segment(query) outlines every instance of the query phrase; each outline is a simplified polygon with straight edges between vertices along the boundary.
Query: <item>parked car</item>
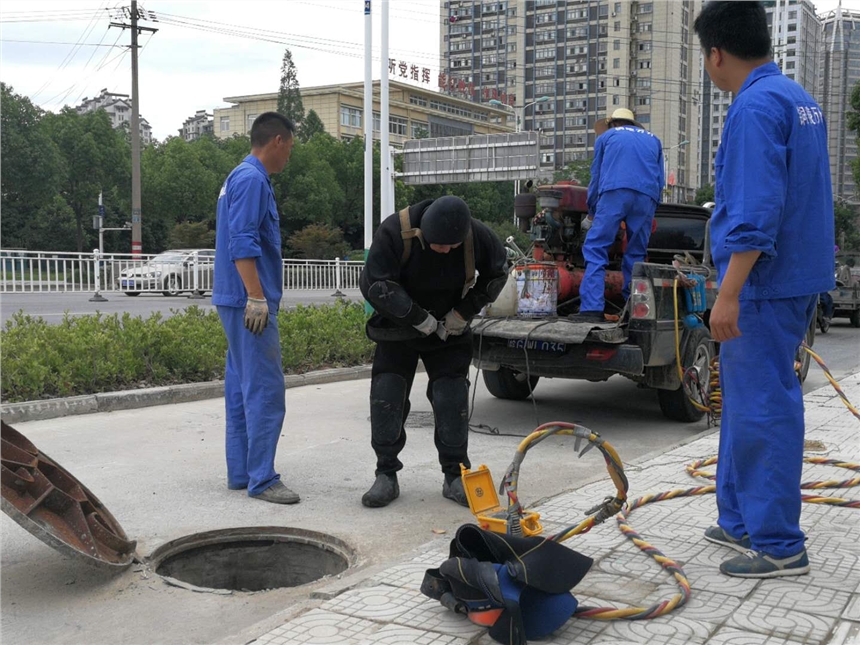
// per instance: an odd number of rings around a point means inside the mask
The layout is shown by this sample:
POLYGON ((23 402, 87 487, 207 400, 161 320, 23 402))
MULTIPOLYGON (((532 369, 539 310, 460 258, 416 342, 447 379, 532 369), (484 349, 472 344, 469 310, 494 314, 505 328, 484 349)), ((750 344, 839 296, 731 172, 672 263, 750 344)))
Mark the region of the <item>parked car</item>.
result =
POLYGON ((214 275, 214 261, 215 251, 211 249, 178 249, 165 251, 142 264, 122 270, 117 280, 116 288, 124 292, 129 296, 137 296, 142 292, 161 291, 164 296, 176 296, 183 292, 192 292, 199 295, 212 290, 214 275))

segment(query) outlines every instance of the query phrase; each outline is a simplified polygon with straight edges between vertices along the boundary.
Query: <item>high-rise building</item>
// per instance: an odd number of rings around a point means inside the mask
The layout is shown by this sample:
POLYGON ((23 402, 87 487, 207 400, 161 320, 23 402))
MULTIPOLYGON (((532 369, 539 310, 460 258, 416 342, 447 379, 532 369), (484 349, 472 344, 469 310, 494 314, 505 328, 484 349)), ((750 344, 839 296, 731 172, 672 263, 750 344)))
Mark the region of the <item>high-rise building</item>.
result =
MULTIPOLYGON (((114 128, 129 128, 131 119, 131 101, 128 95, 108 92, 107 89, 103 89, 100 94, 91 99, 85 97, 82 103, 75 110, 80 114, 91 112, 102 108, 108 115, 114 128)), ((142 145, 149 145, 152 141, 152 130, 150 124, 140 115, 139 122, 140 141, 142 145)))
MULTIPOLYGON (((810 0, 770 0, 762 3, 765 7, 770 28, 774 60, 780 67, 785 75, 801 84, 820 103, 822 72, 821 48, 822 36, 821 23, 810 0)), ((704 60, 700 53, 700 66, 703 82, 699 115, 699 128, 701 143, 699 162, 699 185, 714 184, 714 161, 722 134, 723 126, 728 109, 734 97, 730 92, 722 92, 711 83, 703 68, 704 60)))
POLYGON ((197 110, 195 114, 184 121, 183 127, 179 129, 179 136, 187 141, 193 141, 205 135, 214 133, 213 122, 213 115, 206 112, 206 110, 197 110))
POLYGON ((510 0, 506 2, 474 0, 441 0, 441 63, 440 90, 481 103, 506 104, 517 129, 540 132, 541 173, 544 177, 572 162, 591 158, 595 141, 593 124, 619 107, 631 108, 639 121, 662 140, 673 200, 690 198, 697 184, 698 137, 696 104, 701 81, 697 44, 692 31, 692 23, 701 0, 608 2, 603 0, 510 0))
POLYGON ((828 127, 829 148, 834 198, 860 205, 860 194, 853 175, 853 161, 858 158, 857 134, 849 130, 846 116, 850 109, 851 92, 860 82, 860 11, 841 8, 823 14, 822 58, 823 62, 821 101, 828 127))

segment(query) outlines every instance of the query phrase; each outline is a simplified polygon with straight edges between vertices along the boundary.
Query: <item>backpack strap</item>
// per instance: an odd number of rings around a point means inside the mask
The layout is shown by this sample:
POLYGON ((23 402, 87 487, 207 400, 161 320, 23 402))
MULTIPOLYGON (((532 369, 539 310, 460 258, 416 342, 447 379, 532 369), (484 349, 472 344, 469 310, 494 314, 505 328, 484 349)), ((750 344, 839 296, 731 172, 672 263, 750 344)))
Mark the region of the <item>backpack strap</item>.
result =
POLYGON ((467 293, 476 283, 476 277, 475 258, 473 232, 471 224, 464 241, 464 252, 465 274, 466 279, 462 295, 464 298, 467 293))
POLYGON ((405 265, 410 256, 412 244, 411 240, 416 237, 421 245, 422 249, 425 248, 423 237, 420 228, 412 228, 409 213, 409 205, 399 212, 399 216, 401 227, 401 237, 404 242, 404 248, 401 260, 401 266, 405 265))

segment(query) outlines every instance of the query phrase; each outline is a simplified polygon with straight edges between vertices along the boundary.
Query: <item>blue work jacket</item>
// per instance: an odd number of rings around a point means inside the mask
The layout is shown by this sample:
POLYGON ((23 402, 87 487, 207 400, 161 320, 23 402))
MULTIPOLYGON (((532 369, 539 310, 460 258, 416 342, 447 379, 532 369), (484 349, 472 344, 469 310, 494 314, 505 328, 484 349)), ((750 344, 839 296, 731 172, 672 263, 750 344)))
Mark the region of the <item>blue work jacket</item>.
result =
POLYGON ((728 112, 715 162, 716 187, 715 194, 716 207, 711 220, 711 243, 713 259, 721 282, 733 253, 756 250, 762 252, 741 292, 741 299, 753 300, 787 298, 824 292, 834 288, 834 216, 826 128, 822 111, 812 98, 799 84, 783 75, 775 63, 766 63, 750 73, 728 112))
POLYGON ((638 126, 629 125, 611 128, 596 139, 593 162, 591 168, 591 178, 588 189, 588 200, 589 212, 595 213, 599 196, 607 191, 619 189, 630 189, 643 193, 659 203, 664 183, 664 166, 662 145, 658 137, 638 126))
POLYGON ((230 174, 222 187, 217 204, 216 229, 216 248, 212 304, 244 308, 247 301, 247 293, 235 264, 238 259, 255 258, 259 277, 270 311, 276 312, 281 300, 283 291, 281 241, 279 217, 272 188, 267 171, 261 162, 252 155, 248 155, 230 174))

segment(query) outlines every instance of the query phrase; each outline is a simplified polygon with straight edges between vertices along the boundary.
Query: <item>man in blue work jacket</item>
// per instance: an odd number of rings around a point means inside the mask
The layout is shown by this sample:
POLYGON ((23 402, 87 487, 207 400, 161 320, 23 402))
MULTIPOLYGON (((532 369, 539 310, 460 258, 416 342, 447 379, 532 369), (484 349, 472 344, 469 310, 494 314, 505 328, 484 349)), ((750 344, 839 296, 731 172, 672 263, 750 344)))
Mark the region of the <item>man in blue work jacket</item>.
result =
POLYGON ((605 323, 604 312, 605 273, 609 258, 609 252, 616 239, 621 223, 626 222, 627 247, 622 260, 623 294, 625 301, 629 296, 633 265, 645 259, 655 211, 660 198, 664 180, 662 146, 660 140, 637 123, 631 110, 621 108, 595 125, 596 141, 587 198, 589 213, 581 225, 582 234, 587 235, 583 247, 586 269, 580 289, 580 312, 573 318, 582 322, 605 323))
POLYGON ((820 108, 800 85, 784 76, 770 58, 771 42, 764 8, 757 2, 708 2, 694 23, 705 57, 705 68, 716 87, 736 95, 727 115, 716 159, 716 207, 711 220, 711 247, 721 287, 709 320, 712 337, 721 344, 720 362, 723 409, 717 478, 718 525, 706 529, 705 539, 745 553, 721 563, 720 571, 730 576, 760 578, 805 574, 810 568, 799 523, 801 501, 800 488, 804 438, 803 393, 794 366, 796 352, 814 316, 818 294, 834 287, 833 262, 834 219, 825 122, 820 108))
POLYGON ((229 489, 246 489, 250 497, 274 503, 290 504, 299 502, 299 496, 284 486, 274 468, 274 458, 285 414, 285 394, 277 320, 277 313, 283 292, 280 222, 269 175, 283 171, 293 148, 295 126, 288 118, 273 112, 258 115, 251 128, 251 152, 230 174, 222 187, 217 204, 215 269, 212 302, 217 308, 228 342, 225 379, 227 484, 229 489))

